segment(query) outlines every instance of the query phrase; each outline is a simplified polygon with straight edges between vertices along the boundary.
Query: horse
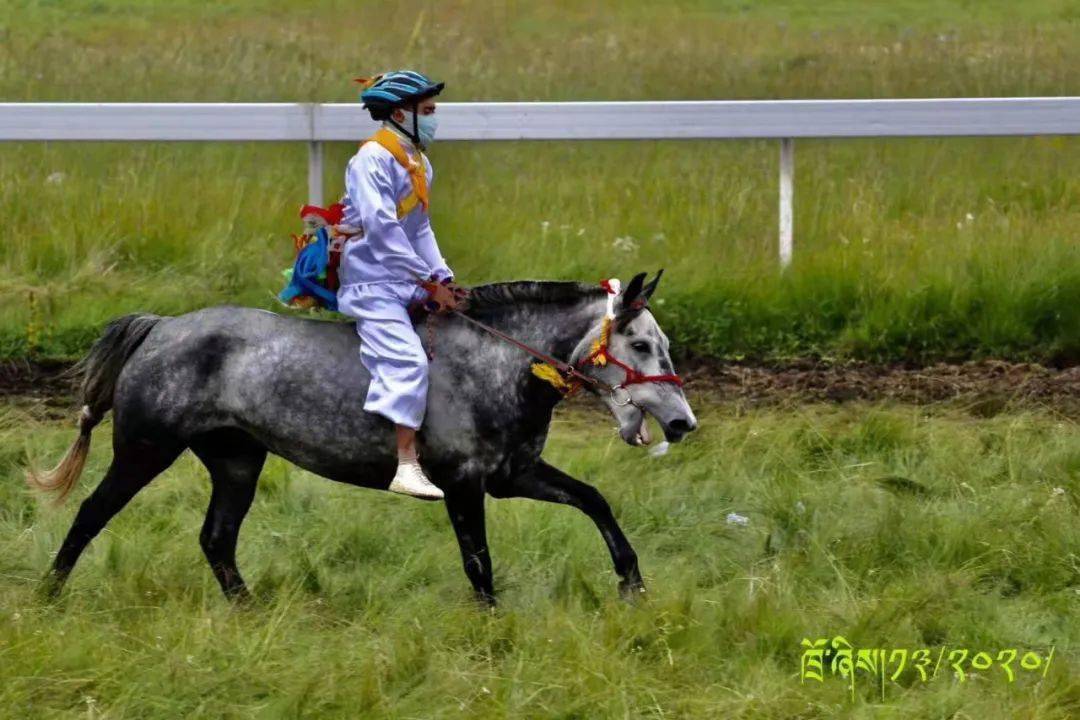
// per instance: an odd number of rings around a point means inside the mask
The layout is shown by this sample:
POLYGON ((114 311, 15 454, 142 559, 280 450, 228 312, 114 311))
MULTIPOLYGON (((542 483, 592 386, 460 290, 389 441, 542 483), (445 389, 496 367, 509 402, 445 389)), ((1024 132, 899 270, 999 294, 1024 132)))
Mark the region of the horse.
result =
MULTIPOLYGON (((198 539, 225 597, 239 601, 251 597, 235 561, 237 538, 268 452, 327 479, 385 491, 397 467, 391 421, 361 410, 370 378, 359 359, 359 341, 351 323, 286 316, 259 309, 220 305, 177 316, 134 314, 112 320, 73 372, 81 379, 78 435, 59 465, 44 475, 28 474, 32 485, 63 497, 72 491, 84 468, 93 429, 111 408, 113 415, 113 460, 97 488, 83 501, 41 587, 47 596, 57 596, 86 546, 133 497, 188 449, 207 467, 212 484, 211 501, 198 539)), ((484 497, 521 497, 573 506, 591 517, 608 547, 623 597, 645 592, 637 556, 600 491, 540 459, 554 409, 566 393, 532 372, 532 359, 515 346, 498 341, 470 320, 481 322, 555 358, 565 358, 595 383, 583 383, 586 391, 601 398, 618 423, 622 439, 633 446, 649 442, 646 413, 656 418, 668 442, 677 442, 698 426, 674 371, 666 337, 647 306, 661 275, 647 285, 641 272, 611 302, 611 289, 574 282, 520 281, 473 287, 464 318, 449 314, 432 315, 424 347, 431 357, 428 411, 418 435, 419 462, 444 493, 446 510, 459 544, 464 571, 478 600, 493 605, 496 598, 485 526, 484 497), (607 362, 589 362, 610 316, 606 335, 607 362)))

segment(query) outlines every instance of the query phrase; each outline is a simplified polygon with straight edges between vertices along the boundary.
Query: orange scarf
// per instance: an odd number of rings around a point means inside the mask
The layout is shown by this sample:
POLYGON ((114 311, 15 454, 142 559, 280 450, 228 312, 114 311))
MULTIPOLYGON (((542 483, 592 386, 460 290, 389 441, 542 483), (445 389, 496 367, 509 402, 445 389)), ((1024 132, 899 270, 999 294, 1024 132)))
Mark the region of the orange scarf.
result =
POLYGON ((416 206, 418 201, 426 212, 429 206, 429 197, 424 156, 422 152, 417 149, 417 158, 413 159, 404 148, 398 135, 387 128, 383 127, 367 140, 361 143, 361 147, 368 142, 374 142, 385 148, 408 173, 411 181, 413 192, 398 204, 398 214, 399 218, 407 214, 416 206))

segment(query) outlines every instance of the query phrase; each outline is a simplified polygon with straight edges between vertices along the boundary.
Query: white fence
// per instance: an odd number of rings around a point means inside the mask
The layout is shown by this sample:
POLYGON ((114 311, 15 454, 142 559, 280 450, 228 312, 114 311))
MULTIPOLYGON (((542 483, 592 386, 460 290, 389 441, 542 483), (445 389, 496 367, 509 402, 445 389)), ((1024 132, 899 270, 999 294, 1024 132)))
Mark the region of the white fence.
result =
MULTIPOLYGON (((1080 134, 1080 97, 955 99, 505 103, 439 103, 439 140, 565 140, 776 139, 780 141, 779 258, 785 268, 793 256, 794 142, 796 138, 1059 135, 1080 134)), ((308 181, 310 202, 321 204, 323 197, 323 143, 358 140, 375 127, 359 104, 75 103, 0 103, 0 141, 303 141, 309 146, 308 181)))

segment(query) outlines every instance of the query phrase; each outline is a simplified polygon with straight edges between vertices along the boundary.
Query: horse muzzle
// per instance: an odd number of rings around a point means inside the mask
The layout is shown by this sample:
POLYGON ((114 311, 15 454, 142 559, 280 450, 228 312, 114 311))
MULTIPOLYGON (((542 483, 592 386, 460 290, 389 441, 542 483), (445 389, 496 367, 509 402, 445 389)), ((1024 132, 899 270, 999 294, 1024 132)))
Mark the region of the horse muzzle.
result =
POLYGON ((661 423, 665 438, 669 442, 674 443, 679 442, 689 433, 697 429, 697 424, 696 419, 691 416, 687 418, 677 418, 661 423))

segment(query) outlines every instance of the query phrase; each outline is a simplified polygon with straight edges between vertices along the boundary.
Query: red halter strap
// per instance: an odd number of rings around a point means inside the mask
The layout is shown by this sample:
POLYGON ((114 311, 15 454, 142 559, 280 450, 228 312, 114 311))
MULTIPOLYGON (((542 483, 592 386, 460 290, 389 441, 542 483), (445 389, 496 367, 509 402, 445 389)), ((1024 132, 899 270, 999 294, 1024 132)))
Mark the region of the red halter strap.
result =
POLYGON ((635 384, 669 382, 681 387, 684 385, 683 380, 676 374, 668 374, 646 375, 641 373, 632 367, 614 357, 609 351, 606 345, 601 345, 598 349, 578 363, 578 369, 587 364, 592 363, 601 358, 623 370, 625 374, 624 381, 615 388, 623 388, 635 384))

